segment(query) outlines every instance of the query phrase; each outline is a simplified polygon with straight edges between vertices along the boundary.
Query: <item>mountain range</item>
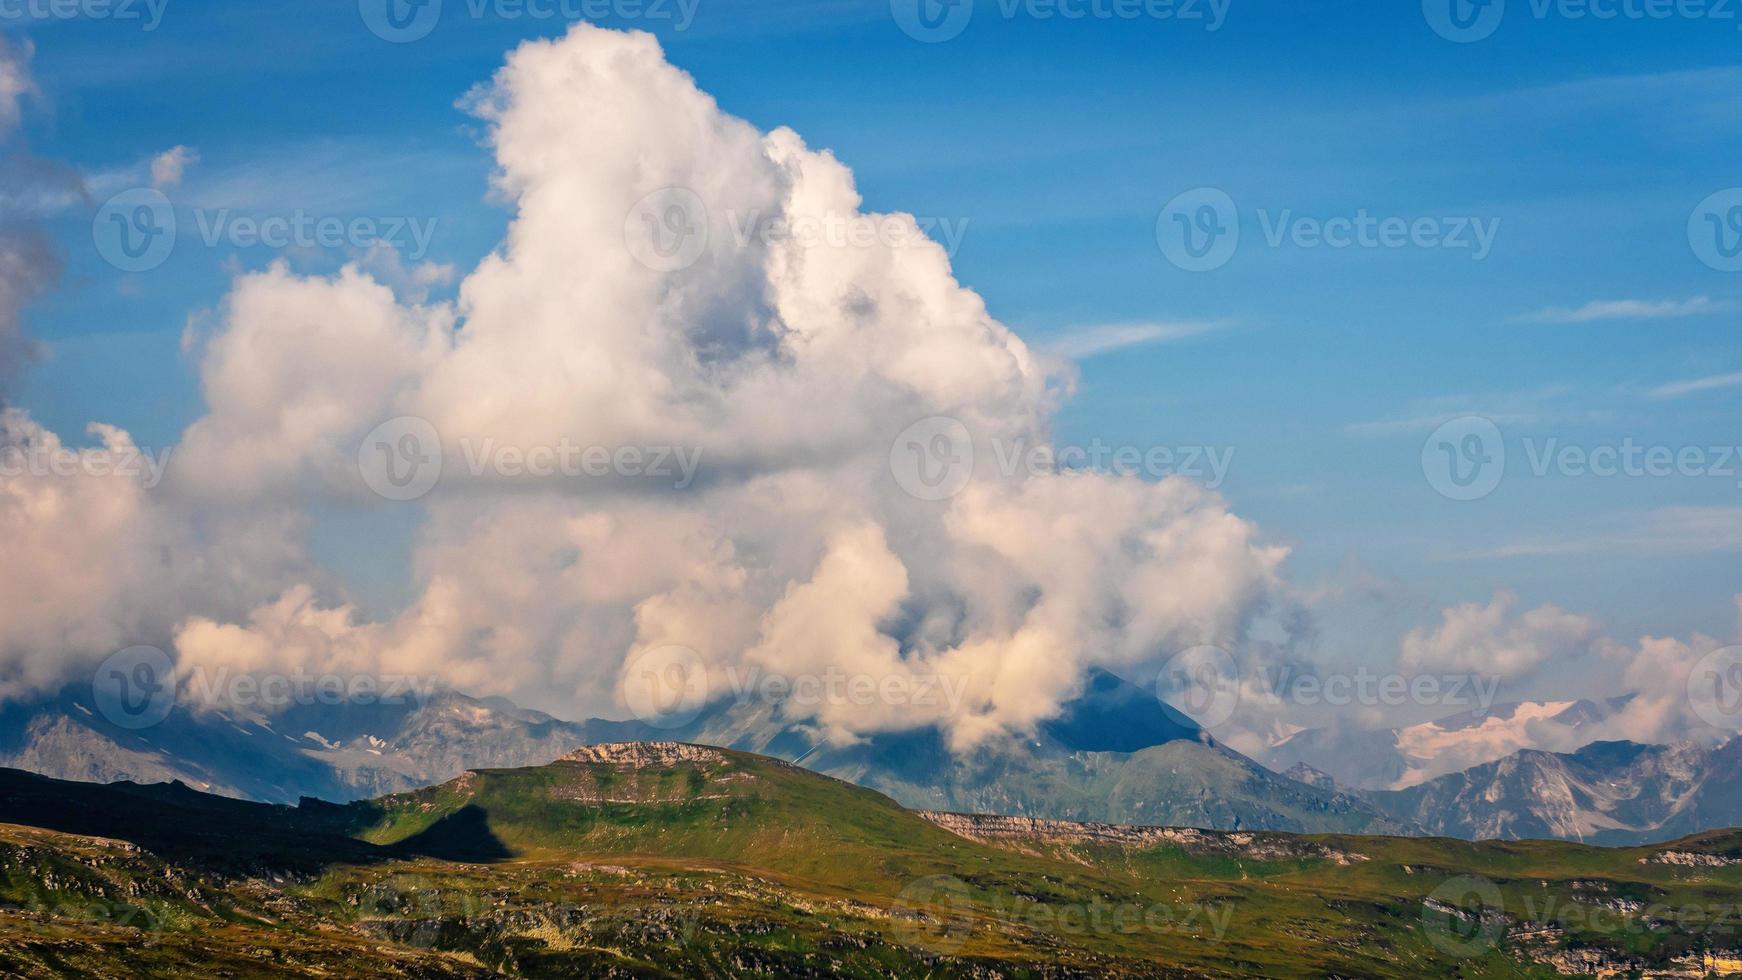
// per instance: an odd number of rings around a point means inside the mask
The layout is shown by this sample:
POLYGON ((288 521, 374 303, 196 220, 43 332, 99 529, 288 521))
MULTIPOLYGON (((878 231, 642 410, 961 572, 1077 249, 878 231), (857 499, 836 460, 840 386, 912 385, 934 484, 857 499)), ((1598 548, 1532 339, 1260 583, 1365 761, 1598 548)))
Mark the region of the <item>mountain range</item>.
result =
POLYGON ((718 700, 682 726, 662 728, 635 721, 565 721, 509 703, 441 689, 400 704, 308 703, 267 716, 176 708, 158 725, 136 730, 112 724, 85 690, 0 709, 0 764, 80 782, 180 782, 205 792, 272 803, 293 803, 306 796, 340 803, 428 787, 472 770, 541 765, 591 743, 631 740, 677 740, 761 753, 872 789, 915 809, 1113 823, 1312 833, 1436 834, 1474 839, 1546 837, 1627 844, 1742 823, 1742 800, 1726 789, 1742 764, 1742 749, 1596 743, 1562 755, 1534 749, 1501 753, 1463 770, 1410 782, 1404 773, 1426 774, 1406 747, 1466 741, 1467 752, 1495 752, 1549 723, 1560 733, 1594 730, 1625 701, 1505 704, 1483 719, 1461 716, 1403 729, 1345 735, 1329 730, 1302 731, 1256 762, 1220 744, 1187 717, 1112 673, 1098 672, 1063 713, 1026 739, 989 743, 966 753, 951 752, 938 730, 880 734, 852 744, 831 744, 773 703, 747 698, 718 700))
POLYGON ((1474 839, 1558 838, 1604 844, 1642 843, 1742 822, 1742 738, 1713 747, 1695 744, 1643 745, 1630 742, 1595 742, 1569 754, 1529 750, 1407 789, 1365 794, 1366 798, 1399 820, 1436 834, 1474 839))
POLYGON ((1405 829, 1359 797, 1290 780, 1214 742, 1190 719, 1113 674, 1099 671, 1059 717, 1041 726, 1033 739, 992 744, 963 755, 949 751, 940 732, 930 729, 876 736, 852 745, 828 745, 810 726, 784 717, 778 704, 747 698, 720 700, 682 726, 665 728, 632 721, 565 722, 500 699, 478 699, 445 689, 396 705, 300 704, 269 717, 176 708, 158 725, 136 730, 114 725, 76 688, 28 706, 15 704, 0 711, 0 764, 62 778, 89 781, 180 781, 205 791, 280 804, 313 797, 340 802, 427 786, 471 769, 539 765, 589 743, 629 739, 678 739, 768 754, 878 790, 913 807, 1117 822, 1143 822, 1212 828, 1394 833, 1405 829))

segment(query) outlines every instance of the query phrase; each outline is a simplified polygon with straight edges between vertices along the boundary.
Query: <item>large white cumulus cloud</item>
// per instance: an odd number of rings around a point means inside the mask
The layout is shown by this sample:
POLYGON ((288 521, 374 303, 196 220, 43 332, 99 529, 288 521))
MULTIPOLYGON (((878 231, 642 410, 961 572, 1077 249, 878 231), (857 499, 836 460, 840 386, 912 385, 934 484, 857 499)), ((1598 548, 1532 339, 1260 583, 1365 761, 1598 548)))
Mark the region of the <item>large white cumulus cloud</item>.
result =
POLYGON ((232 622, 194 611, 177 639, 185 663, 252 669, 322 668, 423 673, 571 713, 620 709, 625 664, 643 651, 675 644, 696 651, 718 692, 734 670, 952 678, 967 694, 955 708, 828 702, 797 709, 835 737, 938 724, 960 745, 1028 727, 1054 713, 1090 665, 1145 665, 1186 644, 1236 641, 1276 589, 1283 552, 1196 484, 1085 473, 1000 474, 988 465, 953 499, 924 502, 904 492, 890 472, 890 444, 909 423, 938 415, 960 420, 990 460, 992 443, 1041 442, 1069 374, 1031 351, 954 278, 946 254, 902 214, 876 219, 904 233, 846 244, 745 231, 861 218, 861 200, 846 166, 785 129, 766 134, 723 112, 645 36, 579 26, 558 41, 526 43, 468 104, 490 124, 501 193, 516 209, 505 243, 463 280, 453 308, 407 305, 359 269, 311 280, 277 268, 241 280, 207 349, 204 377, 209 413, 188 431, 179 480, 237 497, 274 488, 344 486, 360 435, 393 415, 419 416, 439 432, 448 466, 427 507, 415 562, 421 596, 398 618, 373 623, 300 587, 232 622), (680 492, 624 481, 474 477, 465 463, 485 446, 522 452, 558 445, 686 447, 704 458, 700 479, 680 492), (646 263, 634 245, 636 204, 676 192, 699 203, 709 245, 691 265, 646 263))

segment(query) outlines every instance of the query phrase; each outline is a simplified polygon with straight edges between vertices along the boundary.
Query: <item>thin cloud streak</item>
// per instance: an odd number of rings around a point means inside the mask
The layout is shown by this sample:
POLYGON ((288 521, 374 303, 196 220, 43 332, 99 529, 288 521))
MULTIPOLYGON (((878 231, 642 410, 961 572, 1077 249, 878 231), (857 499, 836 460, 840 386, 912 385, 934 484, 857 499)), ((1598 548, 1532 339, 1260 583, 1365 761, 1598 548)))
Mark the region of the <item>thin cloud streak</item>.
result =
POLYGON ((1704 392, 1742 386, 1742 372, 1681 381, 1665 384, 1652 389, 1648 393, 1649 397, 1656 399, 1671 399, 1704 392))
POLYGON ((1636 557, 1674 557, 1742 551, 1742 506, 1676 506, 1648 511, 1610 530, 1583 536, 1555 538, 1540 537, 1517 541, 1497 548, 1460 554, 1457 559, 1476 559, 1534 557, 1582 554, 1623 554, 1636 557))
POLYGON ((1221 329, 1227 324, 1212 322, 1144 322, 1100 325, 1076 328, 1042 343, 1040 348, 1051 355, 1074 360, 1084 359, 1134 347, 1186 340, 1221 329))
POLYGON ((1415 400, 1403 413, 1393 417, 1346 424, 1343 433, 1351 436, 1370 437, 1429 432, 1448 421, 1470 416, 1485 418, 1500 426, 1519 425, 1527 426, 1547 422, 1586 422, 1604 420, 1608 413, 1561 408, 1554 404, 1572 393, 1572 389, 1564 384, 1528 391, 1457 395, 1415 400))
POLYGON ((1514 323, 1577 324, 1616 320, 1661 319, 1709 315, 1735 309, 1735 303, 1728 301, 1715 301, 1708 296, 1701 295, 1684 300, 1663 300, 1657 301, 1634 299, 1606 300, 1594 300, 1576 308, 1553 307, 1514 317, 1508 321, 1514 323))

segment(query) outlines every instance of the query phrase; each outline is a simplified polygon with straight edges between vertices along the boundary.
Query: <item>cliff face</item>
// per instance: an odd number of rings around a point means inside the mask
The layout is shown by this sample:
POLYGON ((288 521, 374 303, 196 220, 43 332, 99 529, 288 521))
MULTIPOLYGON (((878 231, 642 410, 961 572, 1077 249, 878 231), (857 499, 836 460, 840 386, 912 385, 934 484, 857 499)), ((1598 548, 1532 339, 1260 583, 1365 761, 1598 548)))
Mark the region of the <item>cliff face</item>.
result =
POLYGON ((1265 860, 1319 858, 1345 865, 1369 860, 1365 855, 1279 835, 1239 832, 1204 831, 1191 828, 1145 827, 1062 821, 1016 816, 975 815, 918 810, 917 815, 961 837, 987 843, 1019 844, 1024 843, 1064 847, 1085 846, 1140 848, 1173 845, 1195 854, 1226 854, 1265 860))

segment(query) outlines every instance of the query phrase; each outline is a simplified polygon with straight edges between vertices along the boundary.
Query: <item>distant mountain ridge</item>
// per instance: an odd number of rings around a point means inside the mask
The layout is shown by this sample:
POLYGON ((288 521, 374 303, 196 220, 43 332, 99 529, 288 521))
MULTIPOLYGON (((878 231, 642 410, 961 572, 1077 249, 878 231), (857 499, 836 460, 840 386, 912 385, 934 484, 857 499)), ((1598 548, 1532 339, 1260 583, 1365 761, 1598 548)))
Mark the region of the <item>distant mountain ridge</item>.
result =
POLYGON ((1603 736, 1602 724, 1618 714, 1632 699, 1625 696, 1598 700, 1514 702, 1494 705, 1480 712, 1461 711, 1433 721, 1393 729, 1318 728, 1301 730, 1267 748, 1258 759, 1281 772, 1303 764, 1330 776, 1342 788, 1364 790, 1398 789, 1497 760, 1527 748, 1569 752, 1603 736))
POLYGON ((292 803, 305 796, 340 802, 437 783, 469 768, 542 764, 586 742, 619 737, 624 727, 613 722, 571 723, 497 699, 480 699, 441 689, 424 700, 390 704, 299 704, 269 718, 237 712, 173 710, 159 724, 136 730, 116 725, 95 708, 88 689, 70 688, 54 698, 0 707, 0 764, 61 778, 85 781, 183 782, 203 791, 273 803, 292 803))
POLYGON ((1431 833, 1473 839, 1557 838, 1606 845, 1636 844, 1736 824, 1742 814, 1742 739, 1733 739, 1715 748, 1688 743, 1658 746, 1619 741, 1593 743, 1569 754, 1529 750, 1404 790, 1366 793, 1367 799, 1399 820, 1420 826, 1431 833))
POLYGON ((1062 819, 1307 832, 1403 832, 1408 829, 1357 796, 1293 781, 1215 743, 1192 720, 1112 673, 1097 672, 1086 678, 1083 692, 1028 740, 992 743, 965 754, 952 753, 935 728, 876 735, 851 745, 828 745, 804 722, 787 719, 777 703, 725 698, 680 727, 609 721, 567 722, 505 702, 438 690, 424 704, 299 706, 269 718, 174 710, 160 725, 134 732, 109 723, 75 690, 34 705, 14 705, 0 712, 0 763, 73 780, 181 781, 205 791, 283 804, 306 796, 342 802, 438 784, 468 770, 543 765, 589 743, 657 739, 717 745, 776 757, 883 792, 906 806, 1062 819))

